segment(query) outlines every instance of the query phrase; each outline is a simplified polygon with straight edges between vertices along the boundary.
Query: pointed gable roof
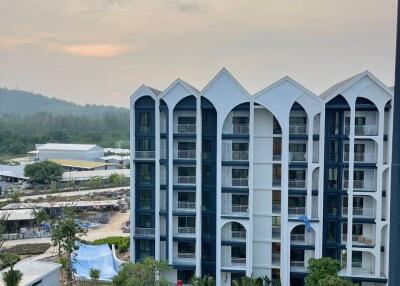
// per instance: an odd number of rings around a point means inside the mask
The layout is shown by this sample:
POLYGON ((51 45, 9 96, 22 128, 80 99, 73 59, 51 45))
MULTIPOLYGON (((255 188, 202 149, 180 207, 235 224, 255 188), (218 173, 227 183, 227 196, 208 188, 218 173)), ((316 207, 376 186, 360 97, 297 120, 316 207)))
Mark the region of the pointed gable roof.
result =
POLYGON ((160 97, 164 99, 164 100, 170 107, 174 107, 177 103, 185 97, 192 95, 196 97, 199 95, 199 91, 195 88, 183 80, 178 78, 165 90, 160 94, 160 97))
POLYGON ((137 99, 142 96, 151 96, 154 100, 160 93, 160 91, 156 89, 145 85, 141 85, 131 96, 131 102, 133 102, 137 99))
POLYGON ((388 93, 392 96, 393 96, 393 91, 391 90, 371 73, 368 71, 364 71, 335 84, 328 89, 319 96, 325 100, 329 100, 335 96, 340 94, 341 93, 349 87, 366 76, 367 76, 378 85, 388 93))
POLYGON ((244 88, 228 70, 224 67, 217 74, 203 89, 201 92, 202 95, 206 94, 211 88, 217 86, 217 85, 222 83, 222 82, 239 91, 244 95, 245 95, 250 98, 250 95, 248 91, 244 88))

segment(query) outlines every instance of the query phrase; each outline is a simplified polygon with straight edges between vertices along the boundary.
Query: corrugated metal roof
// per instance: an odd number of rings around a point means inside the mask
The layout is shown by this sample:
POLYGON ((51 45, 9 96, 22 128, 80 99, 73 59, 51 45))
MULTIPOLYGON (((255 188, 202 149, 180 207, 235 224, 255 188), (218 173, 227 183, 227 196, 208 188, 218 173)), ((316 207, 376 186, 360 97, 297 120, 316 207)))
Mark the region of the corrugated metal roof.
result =
POLYGON ((94 144, 66 144, 52 143, 48 143, 37 147, 37 150, 43 151, 44 150, 48 150, 67 151, 88 151, 98 146, 94 144))

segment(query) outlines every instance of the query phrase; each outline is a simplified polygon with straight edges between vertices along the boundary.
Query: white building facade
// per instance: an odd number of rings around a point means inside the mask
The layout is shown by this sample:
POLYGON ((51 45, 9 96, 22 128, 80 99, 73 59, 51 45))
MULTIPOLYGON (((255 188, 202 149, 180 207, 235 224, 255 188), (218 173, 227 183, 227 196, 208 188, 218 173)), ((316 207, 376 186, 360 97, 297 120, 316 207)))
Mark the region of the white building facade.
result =
POLYGON ((173 282, 180 280, 188 284, 192 276, 213 275, 218 285, 231 285, 232 280, 244 275, 256 277, 267 277, 286 286, 303 285, 309 259, 330 256, 342 262, 341 274, 363 285, 385 285, 387 275, 391 145, 391 108, 392 92, 367 71, 336 85, 320 96, 315 95, 287 76, 254 95, 250 95, 227 70, 223 68, 201 92, 179 79, 162 92, 142 85, 131 97, 131 257, 135 261, 151 256, 168 262, 173 268, 166 275, 173 282))

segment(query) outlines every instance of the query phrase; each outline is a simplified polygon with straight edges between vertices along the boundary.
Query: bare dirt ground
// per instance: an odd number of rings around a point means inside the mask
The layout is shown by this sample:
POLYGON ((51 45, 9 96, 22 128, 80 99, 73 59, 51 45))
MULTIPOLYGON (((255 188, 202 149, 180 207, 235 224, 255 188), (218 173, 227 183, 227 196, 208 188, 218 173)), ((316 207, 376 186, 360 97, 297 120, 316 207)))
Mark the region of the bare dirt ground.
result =
MULTIPOLYGON (((121 230, 121 225, 125 222, 129 220, 130 216, 130 210, 125 213, 117 212, 111 217, 110 223, 100 228, 94 229, 90 229, 87 234, 87 235, 83 237, 84 240, 91 241, 98 239, 103 238, 110 236, 129 236, 129 233, 123 233, 121 230)), ((20 244, 37 243, 41 243, 50 242, 50 238, 36 238, 32 239, 10 240, 5 242, 4 247, 9 247, 20 244)), ((45 253, 50 252, 49 250, 45 253)))

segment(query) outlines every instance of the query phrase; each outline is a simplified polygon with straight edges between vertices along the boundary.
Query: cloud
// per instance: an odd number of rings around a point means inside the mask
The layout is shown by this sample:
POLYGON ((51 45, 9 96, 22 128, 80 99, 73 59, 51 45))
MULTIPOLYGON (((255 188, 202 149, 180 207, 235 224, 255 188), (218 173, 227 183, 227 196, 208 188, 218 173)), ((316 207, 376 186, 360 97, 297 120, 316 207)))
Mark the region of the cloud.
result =
POLYGON ((103 58, 112 57, 126 53, 132 50, 132 48, 128 46, 124 45, 112 44, 86 44, 68 45, 52 44, 51 47, 53 49, 74 55, 84 57, 105 57, 103 58))
POLYGON ((205 10, 200 7, 200 6, 196 4, 186 3, 177 3, 177 9, 181 12, 194 15, 199 14, 204 14, 205 12, 205 10))

